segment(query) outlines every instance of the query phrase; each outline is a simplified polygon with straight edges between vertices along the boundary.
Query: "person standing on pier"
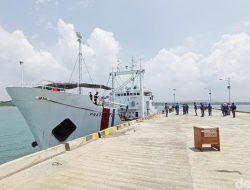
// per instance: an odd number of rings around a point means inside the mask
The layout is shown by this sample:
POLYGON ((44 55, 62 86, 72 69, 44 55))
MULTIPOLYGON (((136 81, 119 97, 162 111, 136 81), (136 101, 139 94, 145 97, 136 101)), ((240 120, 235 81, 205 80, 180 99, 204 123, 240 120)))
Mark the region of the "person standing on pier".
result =
POLYGON ((97 104, 98 94, 98 91, 97 91, 94 96, 94 104, 98 105, 97 104))
POLYGON ((231 109, 233 116, 234 119, 235 117, 236 109, 236 105, 233 103, 232 102, 231 109))
POLYGON ((169 107, 167 103, 165 103, 165 109, 166 117, 168 117, 169 107))
POLYGON ((203 112, 205 112, 205 108, 203 104, 204 103, 200 103, 201 117, 204 117, 205 113, 203 112))
POLYGON ((210 117, 212 114, 212 107, 210 103, 208 105, 208 111, 210 117))
POLYGON ((187 115, 189 111, 189 107, 187 103, 186 105, 186 113, 187 115))
POLYGON ((197 105, 195 101, 194 103, 194 108, 196 116, 197 116, 197 105))
POLYGON ((92 92, 89 92, 89 96, 92 103, 93 101, 93 97, 92 92))
POLYGON ((176 115, 179 115, 179 104, 177 103, 175 107, 176 113, 176 115))
POLYGON ((186 113, 186 107, 184 103, 182 107, 183 107, 183 115, 187 114, 186 113))

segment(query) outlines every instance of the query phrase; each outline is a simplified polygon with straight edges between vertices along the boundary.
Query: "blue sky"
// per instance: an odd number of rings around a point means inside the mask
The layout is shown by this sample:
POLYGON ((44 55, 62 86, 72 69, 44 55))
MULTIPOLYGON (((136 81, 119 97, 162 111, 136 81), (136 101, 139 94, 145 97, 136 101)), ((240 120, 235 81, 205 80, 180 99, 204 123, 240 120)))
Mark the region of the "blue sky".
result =
MULTIPOLYGON (((132 55, 138 61, 140 57, 147 72, 145 84, 154 91, 159 100, 172 101, 172 88, 177 88, 177 99, 181 100, 204 99, 208 97, 205 88, 212 88, 214 99, 224 101, 227 95, 226 84, 217 79, 223 77, 232 77, 232 95, 235 100, 249 100, 250 91, 247 85, 250 79, 249 74, 245 71, 250 70, 249 58, 250 48, 248 44, 250 36, 250 1, 246 0, 233 1, 229 0, 190 0, 186 1, 176 0, 104 0, 32 0, 20 1, 16 0, 0 1, 0 37, 2 41, 0 47, 0 65, 6 69, 0 71, 1 89, 0 99, 8 99, 3 87, 16 82, 20 79, 20 69, 14 65, 21 59, 25 59, 25 82, 39 81, 46 78, 58 80, 47 67, 54 68, 68 76, 75 59, 74 52, 76 45, 72 36, 74 31, 79 31, 83 34, 86 52, 85 56, 91 72, 97 82, 104 81, 105 76, 103 71, 107 72, 106 77, 118 58, 125 64, 129 64, 132 55), (8 42, 8 47, 4 44, 8 42)), ((68 80, 61 73, 62 80, 68 80)))

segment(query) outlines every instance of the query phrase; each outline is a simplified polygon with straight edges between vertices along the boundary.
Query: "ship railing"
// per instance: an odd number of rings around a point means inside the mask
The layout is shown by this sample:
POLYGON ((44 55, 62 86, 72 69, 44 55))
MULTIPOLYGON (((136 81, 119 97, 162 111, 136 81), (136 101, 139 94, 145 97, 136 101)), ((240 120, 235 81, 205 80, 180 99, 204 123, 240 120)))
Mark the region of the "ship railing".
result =
POLYGON ((45 85, 41 87, 41 89, 55 91, 64 92, 67 90, 64 88, 60 88, 58 87, 48 86, 45 85))
POLYGON ((108 100, 104 100, 105 103, 103 104, 106 106, 112 107, 119 106, 126 106, 126 104, 122 104, 122 103, 115 102, 108 100))
POLYGON ((36 85, 32 87, 38 87, 45 90, 57 91, 61 92, 65 92, 67 90, 64 88, 62 88, 55 86, 50 85, 54 83, 60 83, 56 81, 52 81, 44 80, 42 81, 41 81, 35 84, 36 85))
POLYGON ((42 81, 40 82, 35 82, 37 83, 31 82, 23 82, 21 85, 20 82, 5 83, 1 83, 0 86, 1 88, 1 86, 6 87, 18 87, 35 88, 40 88, 40 89, 56 91, 61 92, 65 92, 66 90, 65 88, 61 88, 54 86, 48 85, 52 83, 51 81, 42 81))

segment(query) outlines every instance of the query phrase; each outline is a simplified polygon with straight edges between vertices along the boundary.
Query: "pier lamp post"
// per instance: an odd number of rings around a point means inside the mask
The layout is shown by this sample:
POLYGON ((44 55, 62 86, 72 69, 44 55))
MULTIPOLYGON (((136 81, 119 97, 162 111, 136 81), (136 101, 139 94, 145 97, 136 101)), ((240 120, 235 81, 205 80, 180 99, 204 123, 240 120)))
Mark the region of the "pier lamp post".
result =
POLYGON ((227 81, 227 85, 228 83, 227 87, 229 94, 229 104, 231 104, 231 100, 230 93, 231 86, 230 81, 231 79, 231 78, 229 77, 225 78, 224 79, 222 78, 218 80, 222 80, 227 81))
POLYGON ((209 102, 211 105, 211 97, 212 93, 211 88, 204 88, 209 91, 209 102))
POLYGON ((173 89, 174 93, 173 91, 174 101, 174 105, 175 103, 175 96, 176 94, 175 93, 176 89, 173 89))
POLYGON ((23 61, 19 61, 19 63, 21 67, 21 87, 23 87, 23 61))

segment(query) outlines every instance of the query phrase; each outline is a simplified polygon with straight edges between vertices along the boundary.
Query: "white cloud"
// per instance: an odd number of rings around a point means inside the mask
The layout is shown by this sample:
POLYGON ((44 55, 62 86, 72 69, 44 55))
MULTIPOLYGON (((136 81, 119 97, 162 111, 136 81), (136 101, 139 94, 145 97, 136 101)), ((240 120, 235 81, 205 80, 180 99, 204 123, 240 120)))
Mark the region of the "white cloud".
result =
POLYGON ((230 76, 234 78, 234 80, 241 80, 250 79, 250 75, 249 71, 250 65, 249 66, 250 52, 250 37, 248 34, 244 33, 239 33, 241 34, 230 35, 226 35, 222 36, 221 40, 214 45, 211 49, 210 63, 211 62, 212 62, 217 65, 218 70, 220 71, 222 75, 225 75, 230 76))
MULTIPOLYGON (((19 65, 19 61, 21 60, 25 63, 23 64, 24 70, 25 82, 36 82, 43 79, 59 80, 59 78, 65 76, 61 73, 65 73, 66 71, 63 66, 62 67, 49 52, 41 50, 36 50, 30 43, 25 36, 22 31, 18 30, 14 31, 15 32, 10 33, 6 31, 0 26, 0 41, 1 39, 0 48, 0 62, 1 66, 0 81, 8 82, 8 84, 12 83, 16 83, 20 82, 21 74, 21 69, 19 65)), ((4 98, 6 98, 6 94, 4 90, 2 85, 1 94, 4 94, 4 98)))
MULTIPOLYGON (((63 69, 60 65, 49 52, 41 50, 36 50, 30 43, 25 36, 22 31, 18 30, 14 31, 15 32, 10 33, 6 31, 0 27, 0 38, 1 42, 0 47, 0 60, 2 64, 6 70, 1 74, 1 78, 2 77, 10 76, 12 78, 12 82, 19 79, 14 73, 16 73, 18 69, 18 65, 20 60, 24 61, 24 65, 26 74, 26 80, 41 79, 45 76, 50 76, 54 70, 61 69, 58 71, 63 71, 63 69)), ((58 77, 51 77, 55 79, 58 77)))
POLYGON ((93 65, 93 69, 97 74, 98 72, 98 82, 104 81, 105 76, 107 80, 108 73, 112 71, 112 66, 115 65, 118 59, 118 55, 120 50, 119 44, 115 39, 113 33, 105 31, 99 28, 95 28, 90 37, 87 41, 88 46, 93 50, 92 52, 94 53, 92 58, 95 60, 93 65))
MULTIPOLYGON (((83 57, 85 61, 87 68, 83 64, 83 76, 85 81, 90 82, 90 77, 88 76, 87 69, 90 73, 91 77, 95 83, 105 83, 108 77, 108 74, 111 70, 113 65, 116 63, 120 48, 119 49, 119 44, 114 38, 113 33, 105 31, 99 28, 95 28, 88 39, 83 35, 83 57)), ((78 49, 78 43, 76 40, 76 35, 74 27, 72 24, 66 24, 63 20, 59 20, 58 23, 59 37, 57 45, 54 53, 57 58, 61 62, 70 70, 72 70, 75 61, 77 57, 78 49)))
MULTIPOLYGON (((38 50, 33 47, 21 30, 17 30, 11 33, 0 27, 0 38, 1 42, 0 47, 0 61, 2 69, 0 75, 0 81, 7 81, 8 84, 20 82, 21 70, 19 64, 20 59, 24 62, 24 76, 25 82, 35 82, 45 80, 68 81, 78 53, 78 43, 76 39, 75 29, 73 25, 65 23, 64 21, 60 19, 57 25, 59 35, 57 44, 53 47, 49 48, 51 51, 38 50)), ((111 71, 112 65, 116 62, 119 51, 119 45, 111 32, 107 32, 101 29, 97 28, 91 34, 89 39, 82 38, 86 42, 83 47, 83 57, 93 79, 93 82, 100 83, 106 83, 108 76, 108 72, 111 71)), ((90 82, 86 68, 83 66, 84 81, 90 82)), ((1 84, 1 94, 4 93, 4 99, 7 95, 3 91, 3 86, 6 86, 6 82, 1 84)), ((78 77, 73 77, 74 81, 76 81, 78 77)))
MULTIPOLYGON (((250 36, 245 33, 230 35, 223 35, 220 40, 211 47, 209 56, 205 56, 192 52, 186 47, 180 47, 168 49, 163 48, 153 57, 144 63, 146 70, 145 83, 146 87, 152 89, 157 100, 173 101, 173 88, 176 88, 176 96, 177 100, 203 99, 208 99, 208 91, 203 89, 212 87, 212 98, 219 100, 227 100, 227 95, 226 82, 218 79, 222 77, 232 77, 232 99, 237 100, 249 100, 250 90, 248 86, 250 79, 250 66, 249 62, 250 58, 250 36)), ((58 36, 57 42, 53 47, 47 48, 51 51, 38 50, 29 42, 27 38, 21 30, 16 30, 13 32, 9 32, 0 27, 0 59, 1 69, 0 74, 1 98, 6 97, 3 87, 10 83, 20 81, 21 76, 19 62, 20 60, 24 61, 25 81, 32 82, 36 82, 43 79, 52 80, 68 81, 75 62, 77 57, 78 49, 78 42, 76 41, 75 26, 60 19, 57 24, 58 36)), ((115 38, 113 33, 99 28, 95 28, 89 37, 83 36, 83 54, 86 64, 94 82, 105 84, 108 78, 108 74, 117 62, 120 50, 119 42, 115 38)), ((83 66, 84 81, 90 82, 86 68, 83 66)), ((72 80, 77 81, 76 75, 72 80)))
POLYGON ((158 99, 172 101, 173 99, 173 88, 177 89, 176 95, 179 100, 202 99, 208 99, 207 92, 203 89, 206 88, 211 87, 213 91, 213 96, 218 100, 226 100, 227 98, 226 84, 222 83, 218 78, 225 77, 232 77, 232 97, 236 100, 249 100, 250 90, 247 84, 250 80, 250 66, 249 62, 250 58, 250 36, 244 32, 239 34, 231 35, 224 35, 211 49, 210 55, 207 57, 190 52, 181 48, 172 49, 168 50, 164 49, 160 50, 156 56, 145 63, 146 67, 147 77, 146 84, 153 87, 158 99))

